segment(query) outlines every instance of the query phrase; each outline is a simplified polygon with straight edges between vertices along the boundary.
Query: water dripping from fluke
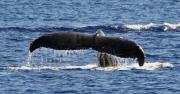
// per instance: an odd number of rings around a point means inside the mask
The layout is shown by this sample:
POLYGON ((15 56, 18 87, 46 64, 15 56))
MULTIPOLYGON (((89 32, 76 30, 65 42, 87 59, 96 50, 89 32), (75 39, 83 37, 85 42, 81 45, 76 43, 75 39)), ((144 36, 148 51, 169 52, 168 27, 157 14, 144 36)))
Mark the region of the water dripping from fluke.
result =
POLYGON ((44 63, 52 63, 56 61, 56 62, 60 62, 61 63, 63 59, 63 57, 67 56, 70 57, 70 56, 84 53, 83 51, 85 50, 57 50, 45 48, 42 48, 40 49, 34 53, 29 51, 28 54, 26 61, 25 59, 25 64, 24 66, 29 68, 42 67, 47 65, 44 63))
MULTIPOLYGON (((17 67, 18 68, 12 67, 8 69, 17 70, 57 70, 55 71, 64 70, 80 70, 78 69, 85 70, 97 70, 110 71, 127 70, 139 69, 142 70, 153 70, 166 67, 173 67, 173 65, 168 63, 159 63, 161 62, 148 63, 141 67, 139 67, 139 66, 136 59, 128 58, 122 58, 115 56, 113 56, 112 61, 117 62, 117 66, 104 67, 100 67, 96 64, 98 63, 87 65, 83 65, 79 66, 73 65, 57 66, 46 66, 42 64, 40 65, 42 66, 35 66, 37 65, 33 66, 32 61, 32 55, 34 55, 30 52, 29 51, 27 61, 25 66, 17 67)), ((55 51, 54 55, 57 55, 57 53, 61 55, 66 56, 73 55, 71 54, 69 53, 75 53, 73 52, 77 53, 79 51, 70 51, 66 50, 62 51, 56 51, 55 49, 54 53, 55 51)), ((41 54, 41 61, 39 62, 43 62, 42 57, 43 57, 41 54)), ((57 57, 52 56, 55 58, 57 57)), ((39 51, 42 52, 44 51, 39 51)), ((81 53, 81 50, 80 51, 81 53)))
POLYGON ((29 50, 28 55, 28 57, 26 61, 26 66, 28 67, 32 67, 32 62, 31 64, 32 60, 32 54, 29 50))

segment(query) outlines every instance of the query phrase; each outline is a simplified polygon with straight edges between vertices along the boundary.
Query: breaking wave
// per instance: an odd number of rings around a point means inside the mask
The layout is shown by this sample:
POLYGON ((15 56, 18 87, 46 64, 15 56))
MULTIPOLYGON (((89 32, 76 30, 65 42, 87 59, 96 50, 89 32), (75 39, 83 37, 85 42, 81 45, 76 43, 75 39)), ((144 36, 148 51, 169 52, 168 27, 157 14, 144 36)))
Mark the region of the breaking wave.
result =
POLYGON ((124 25, 125 27, 131 30, 138 31, 142 31, 140 30, 147 31, 145 30, 154 31, 180 31, 180 23, 176 24, 172 24, 168 23, 158 24, 151 23, 149 24, 138 24, 124 25))
POLYGON ((92 26, 78 27, 43 27, 33 28, 17 27, 0 27, 0 31, 20 31, 25 32, 23 31, 30 32, 54 32, 65 31, 69 31, 86 32, 94 32, 98 29, 102 29, 105 32, 127 32, 131 31, 129 32, 137 31, 135 32, 152 31, 157 32, 172 31, 179 32, 180 30, 180 23, 166 23, 158 24, 154 23, 151 23, 147 24, 121 24, 105 25, 92 26))

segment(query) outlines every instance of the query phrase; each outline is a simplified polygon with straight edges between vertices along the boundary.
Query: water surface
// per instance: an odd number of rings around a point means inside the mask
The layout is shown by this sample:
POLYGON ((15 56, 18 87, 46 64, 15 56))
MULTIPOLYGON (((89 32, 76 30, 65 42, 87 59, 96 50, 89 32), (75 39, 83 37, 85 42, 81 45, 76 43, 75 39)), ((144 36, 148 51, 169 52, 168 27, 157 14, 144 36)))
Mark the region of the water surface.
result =
POLYGON ((180 54, 179 50, 180 46, 180 1, 176 0, 125 0, 127 1, 117 0, 104 1, 102 0, 83 0, 85 1, 77 0, 73 1, 69 0, 62 1, 58 0, 46 0, 42 1, 38 0, 1 0, 0 3, 0 69, 0 93, 3 94, 50 94, 62 93, 71 94, 117 94, 121 93, 132 94, 176 94, 180 93, 180 72, 179 68, 180 66, 179 62, 180 54), (29 53, 28 55, 29 44, 38 37, 44 34, 52 32, 73 31, 90 34, 95 34, 97 29, 102 29, 108 36, 117 37, 123 37, 136 42, 144 49, 146 57, 146 64, 140 68, 136 62, 124 62, 117 67, 113 68, 112 67, 104 68, 97 67, 96 51, 90 50, 71 51, 69 52, 42 48, 35 51, 32 55, 31 66, 27 66, 29 53))

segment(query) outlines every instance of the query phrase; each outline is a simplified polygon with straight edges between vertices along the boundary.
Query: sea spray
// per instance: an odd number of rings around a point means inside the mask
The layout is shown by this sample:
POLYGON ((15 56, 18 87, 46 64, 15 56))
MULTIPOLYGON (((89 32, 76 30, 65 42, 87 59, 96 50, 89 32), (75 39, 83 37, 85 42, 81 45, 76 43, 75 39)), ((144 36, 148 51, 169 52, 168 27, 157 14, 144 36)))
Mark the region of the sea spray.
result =
POLYGON ((173 65, 169 63, 162 63, 158 62, 148 63, 146 62, 144 66, 141 67, 140 68, 136 59, 128 58, 121 58, 116 56, 112 56, 115 58, 111 58, 113 62, 118 62, 117 66, 113 67, 98 67, 95 63, 93 64, 87 65, 83 65, 79 66, 67 64, 62 66, 52 66, 52 61, 50 62, 45 61, 51 59, 51 60, 56 58, 57 59, 61 58, 61 59, 65 56, 72 56, 73 54, 82 53, 83 50, 78 51, 80 50, 71 51, 73 50, 67 51, 69 50, 63 50, 61 51, 48 49, 42 50, 42 49, 37 52, 39 53, 33 53, 33 54, 29 52, 28 54, 27 63, 26 61, 26 66, 16 67, 10 67, 7 69, 16 70, 57 70, 55 71, 63 70, 80 69, 101 70, 106 71, 123 70, 141 69, 146 70, 153 70, 165 67, 173 67, 173 65), (49 65, 42 65, 46 63, 44 62, 51 63, 49 67, 49 65), (36 62, 34 62, 34 58, 32 61, 32 59, 35 55, 35 58, 36 62), (60 56, 63 55, 63 57, 60 56))

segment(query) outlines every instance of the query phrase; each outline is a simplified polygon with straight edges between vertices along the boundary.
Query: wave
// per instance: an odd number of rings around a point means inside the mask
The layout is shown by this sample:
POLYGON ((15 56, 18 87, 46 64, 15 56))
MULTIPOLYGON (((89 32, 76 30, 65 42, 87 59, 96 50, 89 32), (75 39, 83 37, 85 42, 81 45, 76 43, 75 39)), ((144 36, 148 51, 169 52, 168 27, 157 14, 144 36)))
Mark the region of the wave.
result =
POLYGON ((168 23, 158 24, 151 23, 149 24, 138 24, 124 25, 126 27, 131 30, 139 31, 143 30, 144 31, 180 31, 180 23, 176 24, 172 24, 168 23))
POLYGON ((36 32, 51 32, 68 31, 85 32, 94 32, 98 29, 102 29, 103 31, 108 33, 119 32, 127 32, 131 31, 129 32, 137 31, 135 32, 152 31, 157 32, 172 31, 179 32, 180 30, 180 23, 173 23, 175 24, 168 23, 158 24, 152 23, 148 23, 150 24, 121 24, 105 25, 93 26, 77 27, 45 27, 33 28, 17 27, 0 27, 0 31, 21 31, 25 32, 23 31, 36 32))
POLYGON ((174 67, 174 65, 170 63, 152 62, 154 63, 145 63, 144 66, 140 67, 137 63, 129 64, 120 65, 116 67, 108 67, 102 68, 104 67, 98 67, 97 64, 90 64, 78 66, 74 65, 66 65, 57 67, 56 65, 56 67, 52 66, 44 66, 34 67, 28 66, 12 67, 5 67, 5 66, 0 68, 2 70, 12 70, 16 71, 21 70, 27 70, 31 71, 32 70, 36 71, 39 70, 37 71, 42 70, 40 71, 47 70, 59 71, 62 70, 94 70, 109 71, 115 71, 128 70, 126 71, 131 70, 135 70, 133 69, 142 70, 154 70, 162 68, 170 67, 174 67))

